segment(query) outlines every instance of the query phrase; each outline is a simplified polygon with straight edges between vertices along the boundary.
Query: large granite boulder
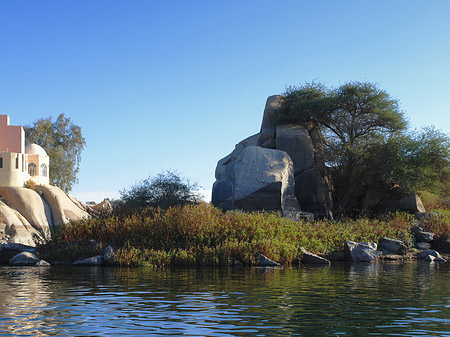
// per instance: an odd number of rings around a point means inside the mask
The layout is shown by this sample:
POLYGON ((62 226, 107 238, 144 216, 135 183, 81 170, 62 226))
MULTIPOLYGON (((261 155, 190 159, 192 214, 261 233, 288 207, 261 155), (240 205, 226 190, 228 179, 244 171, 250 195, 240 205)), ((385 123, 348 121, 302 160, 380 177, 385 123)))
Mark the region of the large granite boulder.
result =
POLYGON ((72 220, 79 220, 90 216, 80 206, 80 202, 75 202, 67 196, 57 187, 45 185, 36 185, 33 190, 20 187, 12 187, 0 186, 0 206, 0 243, 21 244, 34 247, 37 244, 44 243, 51 238, 51 231, 54 225, 60 225, 72 220))
POLYGON ((323 176, 316 169, 308 169, 295 176, 295 194, 302 210, 313 213, 317 217, 324 218, 322 217, 331 218, 332 216, 331 208, 332 206, 332 202, 329 184, 327 178, 323 176))
POLYGON ((60 189, 54 186, 46 185, 36 185, 35 189, 49 205, 51 210, 54 225, 57 226, 68 223, 69 221, 73 221, 78 220, 89 217, 89 214, 78 206, 60 189))
MULTIPOLYGON (((331 217, 332 201, 330 191, 330 186, 326 177, 323 147, 323 140, 319 128, 310 123, 306 125, 275 125, 274 114, 281 108, 284 96, 275 94, 267 99, 262 122, 260 132, 238 143, 232 153, 218 161, 215 173, 216 179, 212 191, 212 201, 215 206, 223 209, 276 210, 284 209, 283 214, 287 215, 285 205, 297 204, 294 208, 296 213, 301 209, 317 217, 331 217), (279 181, 280 176, 284 176, 284 172, 274 173, 279 169, 284 170, 285 164, 280 165, 279 158, 272 163, 268 161, 259 163, 257 171, 249 172, 250 175, 263 175, 267 176, 260 183, 255 180, 248 180, 248 174, 241 177, 234 176, 243 172, 241 168, 236 169, 237 162, 246 149, 251 147, 261 149, 260 154, 265 150, 282 152, 284 157, 289 157, 292 163, 292 173, 293 179, 279 181), (284 196, 285 191, 289 191, 287 200, 284 196), (241 194, 245 193, 245 199, 241 194)), ((253 149, 254 153, 260 151, 253 149)), ((256 168, 253 162, 252 167, 256 168)))
POLYGON ((314 164, 314 147, 311 138, 307 129, 299 125, 279 125, 276 129, 276 149, 278 150, 285 151, 289 155, 293 162, 294 168, 294 175, 296 175, 307 169, 311 169, 314 164))
POLYGON ((274 116, 278 109, 282 108, 282 105, 284 97, 283 95, 272 95, 267 98, 263 115, 263 119, 261 125, 261 131, 265 129, 275 129, 276 127, 275 123, 274 122, 274 116))
POLYGON ((0 186, 0 196, 7 205, 20 213, 28 222, 31 226, 41 233, 45 240, 49 240, 51 237, 51 229, 53 226, 51 211, 47 203, 34 191, 30 189, 21 187, 0 186))
POLYGON ((296 219, 300 216, 301 211, 295 196, 294 189, 293 165, 289 156, 286 152, 253 146, 249 146, 243 150, 235 162, 233 176, 233 192, 232 200, 234 209, 241 209, 247 211, 256 211, 260 210, 271 211, 280 211, 282 215, 291 218, 296 219))
POLYGON ((45 242, 44 236, 26 220, 27 219, 17 211, 9 207, 1 201, 0 204, 0 243, 6 243, 11 242, 34 247, 36 244, 45 242))

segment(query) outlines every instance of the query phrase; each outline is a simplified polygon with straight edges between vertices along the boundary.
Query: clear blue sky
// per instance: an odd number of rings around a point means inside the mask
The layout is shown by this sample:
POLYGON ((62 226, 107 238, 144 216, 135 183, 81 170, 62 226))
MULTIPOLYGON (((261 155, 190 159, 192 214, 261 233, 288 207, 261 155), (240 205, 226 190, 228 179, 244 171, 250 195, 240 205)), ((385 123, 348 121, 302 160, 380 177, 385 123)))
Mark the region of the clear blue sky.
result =
POLYGON ((83 201, 119 197, 118 192, 149 176, 168 169, 175 170, 197 182, 210 193, 217 161, 231 152, 237 142, 259 131, 266 97, 284 92, 286 86, 317 80, 331 87, 352 80, 376 82, 400 101, 413 129, 432 124, 445 132, 450 133, 450 0, 306 1, 194 1, 101 1, 42 1, 0 0, 0 114, 10 114, 12 125, 27 125, 40 118, 64 113, 82 128, 88 147, 83 151, 78 183, 72 193, 83 201))

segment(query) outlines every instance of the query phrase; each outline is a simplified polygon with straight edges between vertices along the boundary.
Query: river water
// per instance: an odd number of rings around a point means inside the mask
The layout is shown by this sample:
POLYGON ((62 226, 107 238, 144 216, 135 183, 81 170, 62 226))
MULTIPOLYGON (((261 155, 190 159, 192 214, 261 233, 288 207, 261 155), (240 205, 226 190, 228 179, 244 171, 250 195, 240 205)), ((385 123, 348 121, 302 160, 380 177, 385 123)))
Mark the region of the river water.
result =
POLYGON ((142 269, 87 267, 0 267, 0 336, 261 336, 335 336, 450 336, 450 263, 440 265, 414 261, 401 263, 387 262, 371 264, 337 264, 330 267, 279 269, 260 268, 142 269))

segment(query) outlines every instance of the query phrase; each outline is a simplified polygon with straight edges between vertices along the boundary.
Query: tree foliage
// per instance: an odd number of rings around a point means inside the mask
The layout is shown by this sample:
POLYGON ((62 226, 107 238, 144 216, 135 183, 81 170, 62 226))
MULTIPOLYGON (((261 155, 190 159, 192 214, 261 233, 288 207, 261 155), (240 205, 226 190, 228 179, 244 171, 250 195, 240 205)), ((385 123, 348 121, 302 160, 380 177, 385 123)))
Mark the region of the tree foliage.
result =
POLYGON ((275 117, 277 124, 292 123, 313 123, 321 129, 325 143, 326 159, 334 190, 335 212, 348 214, 360 211, 367 191, 382 186, 388 191, 394 187, 399 187, 406 192, 423 190, 444 193, 442 186, 448 186, 450 181, 449 140, 447 136, 431 127, 421 131, 407 132, 407 120, 399 107, 398 100, 391 97, 386 91, 381 89, 375 84, 368 82, 348 82, 336 88, 327 88, 324 84, 312 82, 298 87, 287 87, 283 106, 275 117))
POLYGON ((26 135, 26 140, 27 144, 35 143, 44 148, 50 158, 50 166, 49 175, 50 183, 61 188, 65 193, 69 192, 78 181, 76 176, 79 170, 81 159, 81 153, 86 144, 85 140, 82 135, 81 128, 73 123, 71 119, 63 114, 60 114, 54 122, 51 117, 38 119, 31 125, 24 127, 26 135))
POLYGON ((137 183, 128 190, 120 191, 121 198, 125 209, 136 210, 147 207, 158 207, 165 209, 174 206, 200 202, 201 198, 198 192, 198 187, 197 183, 191 183, 189 179, 180 177, 178 173, 169 170, 158 174, 154 177, 150 177, 137 183))

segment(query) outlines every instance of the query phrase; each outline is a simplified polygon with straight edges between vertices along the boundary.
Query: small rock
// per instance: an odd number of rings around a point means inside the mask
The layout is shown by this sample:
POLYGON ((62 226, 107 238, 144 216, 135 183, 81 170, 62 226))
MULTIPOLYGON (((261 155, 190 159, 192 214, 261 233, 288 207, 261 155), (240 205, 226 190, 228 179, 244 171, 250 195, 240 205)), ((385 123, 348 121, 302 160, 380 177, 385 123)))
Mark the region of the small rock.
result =
POLYGON ((406 255, 407 249, 406 245, 402 242, 402 241, 384 237, 380 242, 378 249, 383 252, 384 255, 406 255))
POLYGON ((33 266, 38 262, 41 260, 35 255, 29 252, 21 252, 10 259, 9 262, 11 265, 22 266, 33 266))
POLYGON ((11 243, 11 242, 4 245, 3 246, 4 249, 7 249, 22 252, 28 252, 34 254, 36 254, 36 248, 34 247, 29 246, 21 244, 15 243, 11 243))
POLYGON ((427 257, 429 255, 436 257, 442 258, 440 254, 437 251, 433 250, 425 250, 416 254, 416 257, 419 259, 423 259, 427 257))
POLYGON ((370 242, 358 243, 351 241, 346 241, 344 245, 344 255, 347 261, 356 262, 370 262, 377 259, 383 252, 377 251, 377 247, 376 243, 370 242))
POLYGON ((116 254, 115 251, 111 245, 107 246, 105 250, 103 256, 103 260, 104 258, 105 263, 110 264, 114 264, 115 262, 115 258, 116 254))
POLYGON ((430 244, 426 242, 420 242, 416 244, 416 247, 421 250, 430 250, 431 248, 431 244, 430 244))
POLYGON ((439 256, 440 257, 435 257, 434 262, 445 263, 446 261, 445 259, 439 256))
POLYGON ((261 254, 259 256, 258 266, 265 267, 275 267, 280 266, 280 264, 272 260, 261 254))
POLYGON ((425 232, 421 231, 423 232, 418 232, 415 236, 417 240, 417 242, 429 242, 433 240, 434 233, 429 232, 425 232))
POLYGON ((328 260, 315 254, 311 253, 307 251, 302 247, 301 249, 302 253, 303 253, 301 262, 304 264, 312 264, 329 265, 331 262, 328 260))
POLYGON ((92 257, 89 258, 83 259, 78 260, 73 263, 75 265, 102 265, 103 263, 103 257, 100 255, 92 257))
POLYGON ((41 260, 34 265, 37 267, 46 267, 50 266, 50 262, 49 264, 48 262, 44 260, 41 260))
POLYGON ((419 233, 419 232, 423 232, 424 230, 423 228, 418 225, 415 225, 411 230, 411 232, 415 235, 419 233))

